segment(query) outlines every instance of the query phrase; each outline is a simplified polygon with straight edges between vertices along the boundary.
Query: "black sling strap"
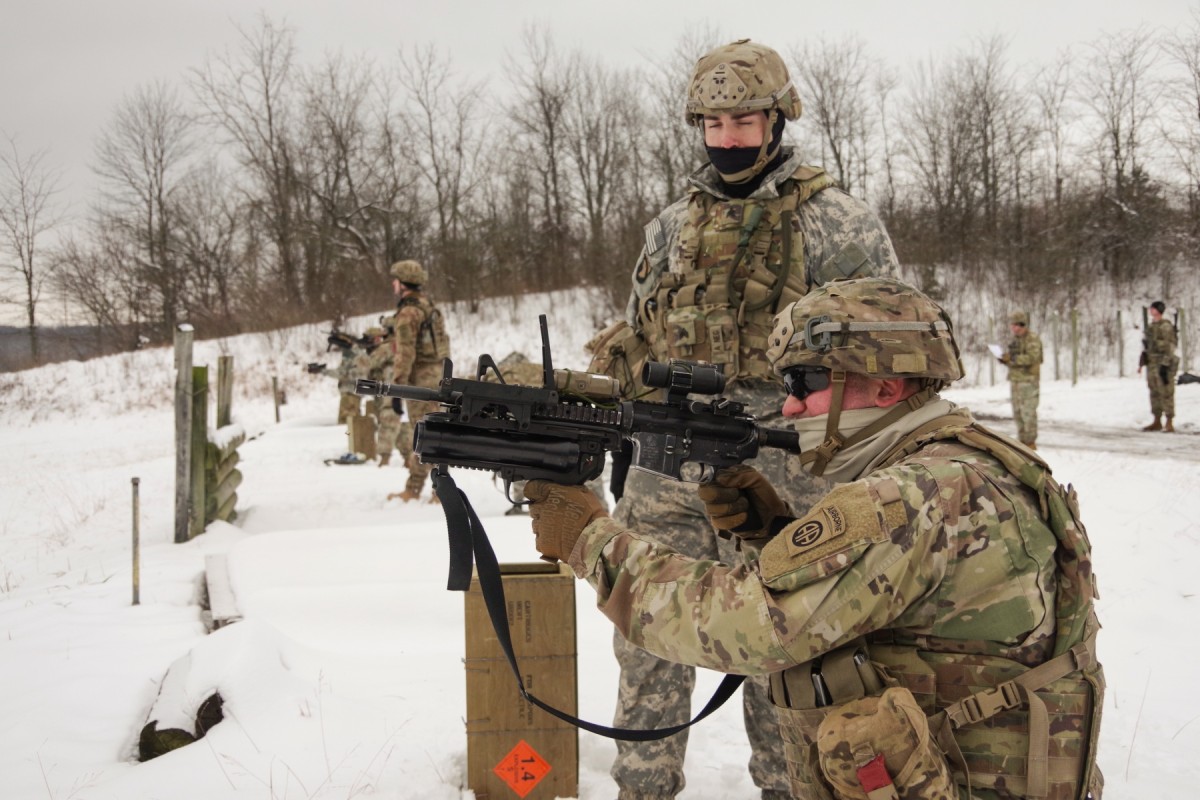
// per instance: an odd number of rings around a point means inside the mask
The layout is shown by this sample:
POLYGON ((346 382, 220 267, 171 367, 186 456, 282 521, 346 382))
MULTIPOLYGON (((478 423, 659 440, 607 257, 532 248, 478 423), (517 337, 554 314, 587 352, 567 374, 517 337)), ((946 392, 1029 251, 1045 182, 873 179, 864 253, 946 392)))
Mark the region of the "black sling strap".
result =
POLYGON ((450 566, 447 589, 453 591, 467 591, 470 587, 473 563, 477 568, 481 592, 497 638, 516 679, 519 691, 524 699, 561 720, 590 732, 609 738, 630 741, 651 741, 666 738, 687 728, 713 713, 733 695, 746 678, 741 675, 725 675, 713 696, 701 712, 689 722, 664 728, 648 730, 615 728, 585 721, 545 703, 527 690, 517 663, 509 632, 505 597, 498 562, 481 523, 465 494, 458 488, 445 467, 437 465, 431 475, 433 486, 446 516, 450 553, 450 566))

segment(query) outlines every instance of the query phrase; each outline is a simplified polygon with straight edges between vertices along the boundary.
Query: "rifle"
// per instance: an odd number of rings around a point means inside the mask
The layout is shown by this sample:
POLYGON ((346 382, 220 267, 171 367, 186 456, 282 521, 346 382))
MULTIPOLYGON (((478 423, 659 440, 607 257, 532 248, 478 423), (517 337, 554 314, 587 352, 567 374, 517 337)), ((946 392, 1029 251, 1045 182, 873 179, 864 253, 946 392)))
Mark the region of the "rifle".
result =
POLYGON ((620 452, 624 441, 633 442, 633 467, 678 480, 710 480, 717 469, 753 459, 764 446, 800 453, 798 433, 759 426, 743 405, 720 397, 706 401, 691 399, 690 394, 719 395, 725 388, 725 375, 714 365, 676 360, 665 363, 648 362, 642 369, 642 384, 665 391, 666 401, 620 400, 619 384, 612 376, 553 369, 546 316, 540 315, 544 385, 539 388, 506 383, 491 355, 479 355, 474 379, 454 378, 451 359, 443 359, 443 376, 436 390, 358 379, 356 394, 441 403, 443 411, 430 413, 415 423, 413 450, 422 463, 433 463, 432 483, 446 515, 450 550, 449 590, 468 591, 475 561, 485 605, 523 697, 556 717, 600 735, 645 742, 673 735, 710 714, 726 700, 743 680, 742 676, 727 676, 706 708, 690 722, 652 731, 615 729, 587 722, 552 707, 527 691, 512 649, 499 565, 476 513, 449 475, 449 467, 492 470, 505 480, 507 497, 513 480, 545 479, 567 484, 582 484, 601 475, 607 452, 620 452))
POLYGON ((800 453, 796 432, 761 427, 740 403, 721 398, 706 401, 691 399, 690 394, 717 395, 724 390, 725 376, 715 365, 673 359, 667 364, 647 362, 641 376, 645 386, 666 390, 666 401, 619 400, 619 384, 612 376, 553 369, 544 314, 540 316, 543 345, 543 387, 507 384, 490 355, 479 356, 474 380, 453 377, 451 360, 443 360, 443 376, 436 390, 360 379, 355 387, 358 394, 440 403, 445 410, 428 414, 415 425, 414 450, 423 464, 495 471, 506 483, 506 492, 513 481, 544 479, 563 484, 582 484, 602 474, 606 452, 619 452, 625 439, 633 443, 632 466, 677 480, 709 480, 717 469, 753 459, 764 446, 800 453), (494 380, 483 380, 490 372, 494 380))
POLYGON ((326 332, 327 336, 327 348, 326 352, 330 352, 335 347, 345 350, 348 350, 361 343, 361 340, 356 340, 354 336, 346 332, 334 329, 326 332))

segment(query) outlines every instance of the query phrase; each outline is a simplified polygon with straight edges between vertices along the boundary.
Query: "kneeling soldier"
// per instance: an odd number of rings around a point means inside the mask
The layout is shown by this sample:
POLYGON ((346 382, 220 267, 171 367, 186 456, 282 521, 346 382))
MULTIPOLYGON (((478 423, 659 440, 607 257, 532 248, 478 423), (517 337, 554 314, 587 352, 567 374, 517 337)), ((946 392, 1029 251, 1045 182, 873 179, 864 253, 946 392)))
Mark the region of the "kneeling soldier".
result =
POLYGON ((629 641, 669 660, 736 674, 768 674, 787 754, 789 779, 796 797, 937 799, 980 798, 1100 799, 1103 782, 1095 761, 1104 682, 1096 656, 1090 547, 1072 488, 1059 486, 1038 454, 978 424, 969 412, 937 394, 963 374, 950 320, 940 307, 915 289, 886 278, 835 281, 812 291, 777 315, 767 355, 788 389, 781 409, 800 434, 803 453, 791 465, 839 484, 799 520, 760 474, 746 465, 725 470, 698 489, 713 525, 760 553, 751 569, 687 558, 609 519, 588 490, 537 481, 527 485, 537 549, 546 557, 565 561, 597 590, 598 605, 629 641))

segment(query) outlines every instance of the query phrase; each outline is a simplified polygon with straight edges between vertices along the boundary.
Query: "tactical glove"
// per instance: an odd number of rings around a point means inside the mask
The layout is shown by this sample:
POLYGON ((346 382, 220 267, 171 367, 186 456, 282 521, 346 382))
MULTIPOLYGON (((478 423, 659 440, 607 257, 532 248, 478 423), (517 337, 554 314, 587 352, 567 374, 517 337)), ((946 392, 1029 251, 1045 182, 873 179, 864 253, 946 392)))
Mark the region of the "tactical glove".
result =
POLYGON ((535 545, 543 560, 553 563, 567 560, 583 530, 593 521, 608 517, 607 513, 594 493, 586 487, 555 484, 548 481, 534 480, 527 483, 524 490, 526 498, 530 501, 529 511, 532 521, 532 528, 536 538, 535 545))
POLYGON ((719 531, 726 532, 745 540, 764 539, 776 531, 776 520, 791 518, 791 512, 762 474, 749 465, 736 465, 717 472, 712 482, 699 484, 697 493, 713 526, 719 531))

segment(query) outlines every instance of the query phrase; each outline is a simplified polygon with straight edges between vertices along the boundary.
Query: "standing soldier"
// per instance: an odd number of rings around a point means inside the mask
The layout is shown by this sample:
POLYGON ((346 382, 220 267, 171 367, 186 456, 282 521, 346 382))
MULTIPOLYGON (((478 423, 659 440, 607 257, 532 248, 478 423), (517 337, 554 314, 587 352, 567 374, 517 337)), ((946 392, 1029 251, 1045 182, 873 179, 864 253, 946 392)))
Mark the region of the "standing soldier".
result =
POLYGON ((1142 344, 1144 348, 1139 360, 1138 374, 1146 367, 1153 421, 1141 430, 1173 432, 1175 373, 1180 363, 1176 354, 1177 335, 1174 326, 1163 316, 1166 309, 1165 303, 1160 300, 1151 304, 1149 311, 1151 321, 1142 344), (1165 415, 1165 426, 1160 420, 1165 415))
POLYGON ((1029 329, 1028 313, 1021 311, 1014 311, 1009 318, 1012 337, 1006 352, 998 359, 1008 367, 1011 403, 1019 441, 1032 449, 1036 449, 1037 427, 1037 408, 1040 397, 1040 366, 1043 360, 1043 349, 1040 337, 1029 329))
POLYGON ((355 393, 356 380, 360 377, 365 377, 365 373, 360 375, 356 367, 357 359, 356 347, 360 344, 350 334, 334 329, 327 337, 327 353, 337 347, 340 354, 340 361, 332 371, 324 363, 311 363, 307 365, 307 372, 333 378, 337 381, 340 396, 337 420, 337 424, 347 424, 350 418, 357 416, 362 412, 362 397, 355 393))
MULTIPOLYGON (((427 281, 427 271, 415 260, 403 260, 392 265, 393 288, 398 298, 397 310, 393 319, 394 331, 391 344, 392 356, 392 382, 435 389, 443 376, 442 360, 450 356, 450 344, 442 314, 421 289, 427 281)), ((410 475, 402 492, 389 494, 388 499, 398 498, 406 502, 418 499, 431 466, 421 463, 409 448, 406 464, 410 475)), ((439 403, 404 400, 409 422, 414 424, 430 412, 438 410, 439 403)))
MULTIPOLYGON (((710 163, 691 175, 686 195, 645 226, 645 246, 635 268, 627 318, 649 347, 652 360, 701 360, 721 365, 728 379, 726 395, 767 424, 780 420, 778 400, 781 385, 765 357, 773 314, 816 286, 839 278, 896 274, 896 257, 885 229, 867 205, 838 188, 821 167, 806 166, 783 141, 784 125, 800 116, 801 103, 781 56, 769 47, 741 39, 707 53, 696 63, 686 97, 685 120, 700 129, 710 163)), ((732 540, 719 538, 689 486, 633 469, 628 476, 616 514, 624 525, 649 531, 659 541, 690 557, 740 562, 744 558, 732 540)), ((618 631, 613 645, 621 670, 615 725, 628 728, 661 728, 688 720, 695 668, 663 660, 626 641, 618 631)), ((611 772, 622 800, 675 797, 683 788, 687 731, 654 743, 618 742, 618 755, 611 772)), ((764 799, 791 797, 783 768, 784 748, 762 679, 746 682, 742 703, 751 750, 750 772, 764 799)), ((786 481, 783 453, 774 451, 754 460, 800 513, 824 493, 823 480, 786 481)))

